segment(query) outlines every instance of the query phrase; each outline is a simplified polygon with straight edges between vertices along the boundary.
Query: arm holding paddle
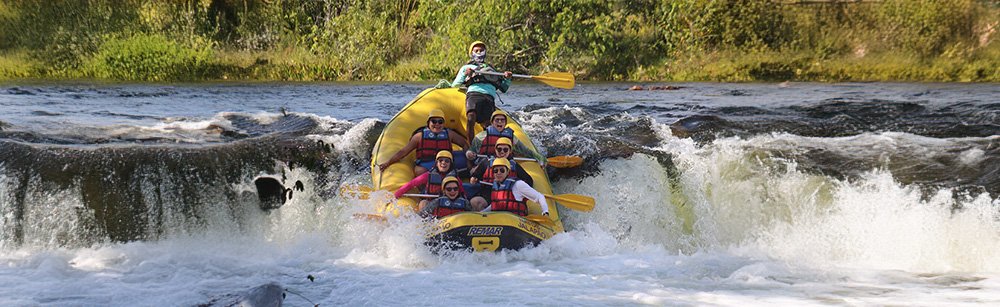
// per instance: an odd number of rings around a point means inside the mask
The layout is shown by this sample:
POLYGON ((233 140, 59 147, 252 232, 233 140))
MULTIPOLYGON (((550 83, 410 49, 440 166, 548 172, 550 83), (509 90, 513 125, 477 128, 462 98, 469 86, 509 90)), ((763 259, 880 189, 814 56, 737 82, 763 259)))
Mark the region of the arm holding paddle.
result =
MULTIPOLYGON (((453 81, 451 85, 453 87, 460 87, 471 77, 476 73, 479 73, 475 69, 477 65, 468 64, 461 67, 456 77, 453 81)), ((513 76, 513 73, 509 71, 506 71, 502 73, 494 73, 505 77, 505 80, 501 82, 506 82, 509 87, 511 77, 513 76)), ((505 93, 507 91, 501 91, 505 93)))
MULTIPOLYGON (((567 89, 571 89, 575 87, 575 76, 569 73, 563 72, 551 72, 536 76, 517 74, 511 74, 512 77, 521 78, 529 78, 557 88, 567 89)), ((496 72, 480 71, 481 74, 494 75, 506 75, 496 72)))
POLYGON ((534 189, 525 182, 520 180, 519 180, 514 183, 513 192, 515 193, 515 197, 519 194, 521 194, 523 198, 526 198, 531 200, 537 202, 542 210, 542 215, 547 216, 549 215, 548 205, 546 201, 545 195, 541 193, 534 189))
POLYGON ((546 164, 546 158, 538 152, 531 149, 521 142, 517 140, 513 140, 514 146, 514 153, 524 156, 529 156, 533 157, 535 161, 537 161, 543 168, 546 164))
MULTIPOLYGON (((571 168, 579 166, 582 164, 583 160, 580 156, 555 156, 553 157, 546 158, 548 163, 545 165, 557 168, 571 168)), ((536 162, 537 160, 533 158, 516 157, 512 159, 519 162, 524 161, 536 162)), ((480 157, 487 157, 484 155, 477 155, 480 157)))
POLYGON ((394 192, 394 197, 397 199, 403 197, 406 192, 416 187, 422 186, 426 185, 429 180, 429 172, 426 172, 414 178, 402 186, 394 192))

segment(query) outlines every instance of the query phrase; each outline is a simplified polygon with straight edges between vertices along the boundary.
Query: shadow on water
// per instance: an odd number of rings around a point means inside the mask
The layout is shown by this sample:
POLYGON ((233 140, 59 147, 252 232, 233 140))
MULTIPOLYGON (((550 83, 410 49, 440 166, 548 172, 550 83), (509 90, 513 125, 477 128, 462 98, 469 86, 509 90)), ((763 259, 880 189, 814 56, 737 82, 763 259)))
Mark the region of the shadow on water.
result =
POLYGON ((871 99, 861 100, 835 98, 812 104, 767 109, 755 107, 725 107, 703 111, 706 115, 691 115, 678 120, 669 126, 675 136, 691 138, 701 144, 708 144, 719 138, 732 137, 749 138, 760 135, 779 133, 816 138, 849 138, 838 141, 830 139, 813 143, 803 140, 793 146, 764 147, 768 155, 797 162, 802 170, 842 179, 856 178, 874 169, 888 169, 899 182, 906 184, 919 184, 928 191, 944 188, 955 188, 968 194, 988 192, 994 195, 1000 194, 1000 141, 990 136, 1000 135, 1000 104, 976 104, 962 102, 933 107, 928 104, 871 99), (916 136, 910 137, 901 134, 886 134, 902 132, 916 136), (934 145, 945 141, 949 145, 934 145), (871 146, 880 146, 877 151, 871 146), (920 137, 935 138, 925 140, 920 137))
POLYGON ((984 137, 1000 134, 1000 104, 974 105, 970 103, 954 103, 939 107, 931 107, 920 103, 883 100, 878 99, 858 100, 834 97, 814 104, 767 109, 755 107, 723 107, 701 111, 705 115, 694 115, 685 117, 670 125, 676 136, 690 137, 702 143, 709 142, 718 137, 740 136, 745 137, 764 133, 781 132, 813 137, 835 137, 850 136, 868 132, 904 132, 923 136, 939 138, 984 137))

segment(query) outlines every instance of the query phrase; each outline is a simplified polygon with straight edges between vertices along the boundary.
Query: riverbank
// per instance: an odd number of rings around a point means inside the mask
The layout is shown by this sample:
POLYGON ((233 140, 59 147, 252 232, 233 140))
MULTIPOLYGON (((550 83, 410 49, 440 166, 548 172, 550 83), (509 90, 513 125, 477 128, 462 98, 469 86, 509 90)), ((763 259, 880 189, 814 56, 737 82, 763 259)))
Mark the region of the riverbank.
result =
MULTIPOLYGON (((581 80, 598 81, 659 81, 682 82, 702 81, 719 82, 780 82, 785 81, 846 82, 889 81, 924 82, 1000 82, 1000 48, 993 48, 980 55, 965 59, 947 58, 921 59, 898 55, 882 55, 863 57, 844 57, 832 59, 815 59, 801 55, 787 55, 780 53, 756 54, 713 54, 666 62, 656 66, 638 67, 626 76, 617 78, 580 77, 581 80)), ((0 55, 0 80, 8 81, 29 79, 46 81, 89 80, 120 81, 382 81, 430 81, 453 78, 452 73, 445 68, 432 68, 420 63, 405 63, 392 67, 384 73, 360 77, 349 74, 319 58, 289 59, 274 55, 223 54, 189 70, 199 74, 177 73, 178 69, 167 66, 151 70, 121 70, 115 75, 105 75, 86 69, 59 71, 50 70, 42 63, 20 52, 0 55)))
POLYGON ((1000 4, 990 1, 889 0, 852 2, 731 0, 723 1, 680 1, 619 4, 609 3, 504 2, 486 1, 467 3, 416 0, 393 3, 374 1, 221 1, 94 0, 78 3, 20 2, 0 3, 0 80, 38 79, 43 80, 184 81, 226 80, 297 81, 433 81, 452 78, 458 65, 465 62, 469 42, 481 40, 489 44, 489 62, 502 69, 528 74, 555 71, 571 72, 583 81, 885 81, 1000 82, 1000 43, 996 43, 1000 21, 1000 4))

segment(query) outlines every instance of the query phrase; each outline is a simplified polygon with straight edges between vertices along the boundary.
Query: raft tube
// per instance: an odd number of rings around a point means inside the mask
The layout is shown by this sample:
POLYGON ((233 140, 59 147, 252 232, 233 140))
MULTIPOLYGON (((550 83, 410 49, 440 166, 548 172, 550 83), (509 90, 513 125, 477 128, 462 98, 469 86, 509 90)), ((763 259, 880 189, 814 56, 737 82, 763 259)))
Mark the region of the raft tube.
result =
MULTIPOLYGON (((405 145, 417 129, 426 126, 427 116, 432 109, 441 109, 446 115, 446 128, 465 137, 465 94, 456 88, 438 89, 431 88, 424 91, 400 110, 385 126, 373 149, 371 164, 373 189, 395 191, 414 177, 415 152, 411 153, 398 162, 391 165, 383 172, 376 165, 387 160, 405 145)), ((479 251, 492 251, 504 249, 516 249, 537 244, 564 230, 554 201, 547 200, 552 224, 545 225, 508 212, 464 212, 438 219, 427 236, 429 244, 457 249, 471 249, 479 251)), ((518 166, 523 168, 534 180, 534 188, 544 194, 552 194, 551 184, 544 169, 539 163, 531 161, 519 161, 518 166)), ((405 197, 386 206, 381 213, 397 215, 407 211, 414 212, 420 199, 405 197)), ((508 127, 514 131, 515 138, 533 150, 538 150, 518 123, 508 116, 508 127)), ((528 214, 541 214, 540 204, 528 200, 528 214)), ((483 129, 476 125, 476 134, 483 129)))

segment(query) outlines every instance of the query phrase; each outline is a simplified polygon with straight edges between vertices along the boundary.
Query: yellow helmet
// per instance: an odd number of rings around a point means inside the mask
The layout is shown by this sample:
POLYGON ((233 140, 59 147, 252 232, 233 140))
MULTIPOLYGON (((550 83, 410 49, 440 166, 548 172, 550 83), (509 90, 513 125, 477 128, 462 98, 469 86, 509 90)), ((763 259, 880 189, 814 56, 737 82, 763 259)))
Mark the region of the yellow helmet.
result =
POLYGON ((484 49, 485 48, 488 46, 483 42, 481 41, 476 41, 471 44, 470 45, 468 49, 468 54, 471 55, 472 53, 473 48, 478 45, 482 45, 484 49))
POLYGON ((431 111, 430 112, 427 119, 430 120, 430 119, 435 117, 439 117, 443 119, 445 118, 445 115, 443 111, 439 109, 435 109, 431 111))
POLYGON ((502 166, 507 167, 505 168, 510 169, 510 164, 507 158, 495 158, 493 162, 491 166, 491 167, 502 166))
POLYGON ((501 115, 505 117, 506 118, 508 117, 507 114, 500 110, 495 110, 492 114, 490 118, 490 120, 491 120, 497 116, 497 115, 501 115))
POLYGON ((512 149, 513 147, 512 140, 506 137, 502 137, 496 140, 495 146, 506 145, 511 147, 512 149))
POLYGON ((449 176, 445 178, 444 178, 442 182, 441 187, 445 187, 448 183, 453 182, 455 182, 461 185, 461 181, 457 178, 453 176, 449 176))
POLYGON ((438 152, 435 158, 435 160, 445 157, 453 160, 453 156, 451 152, 449 151, 443 150, 438 152))

